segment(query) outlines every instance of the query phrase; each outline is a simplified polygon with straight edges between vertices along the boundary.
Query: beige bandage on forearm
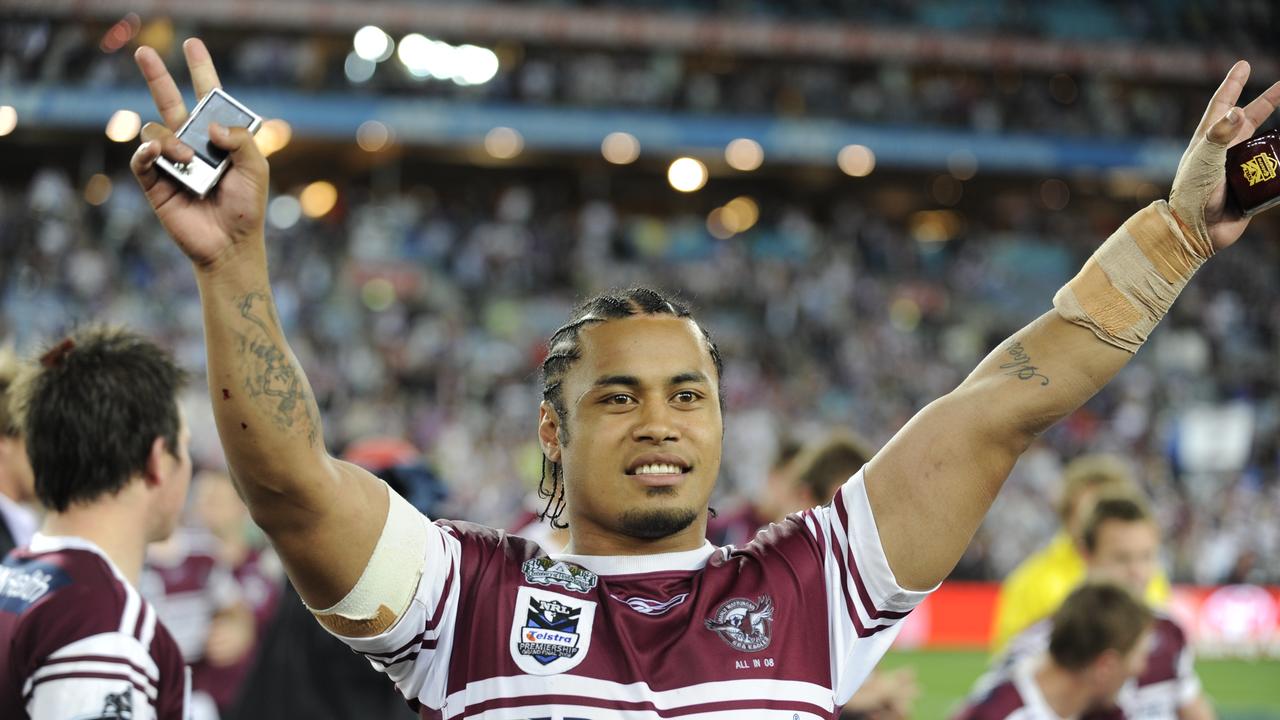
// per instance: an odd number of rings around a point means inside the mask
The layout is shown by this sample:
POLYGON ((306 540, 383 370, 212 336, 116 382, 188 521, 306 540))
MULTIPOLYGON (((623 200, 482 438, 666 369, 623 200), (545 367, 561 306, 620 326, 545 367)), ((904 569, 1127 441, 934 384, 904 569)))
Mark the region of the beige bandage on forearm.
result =
POLYGON ((1197 268, 1213 255, 1212 245, 1180 221, 1165 201, 1159 200, 1131 217, 1093 255, 1078 274, 1054 296, 1054 305, 1059 314, 1069 321, 1089 328, 1103 341, 1132 353, 1136 352, 1165 314, 1197 268))

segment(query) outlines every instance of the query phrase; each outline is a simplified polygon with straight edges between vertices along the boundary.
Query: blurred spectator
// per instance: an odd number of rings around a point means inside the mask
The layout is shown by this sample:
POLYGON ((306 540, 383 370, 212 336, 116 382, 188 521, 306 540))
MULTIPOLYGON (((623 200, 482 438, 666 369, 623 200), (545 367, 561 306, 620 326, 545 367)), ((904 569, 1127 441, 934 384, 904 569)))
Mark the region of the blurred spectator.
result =
MULTIPOLYGON (((197 686, 212 697, 225 718, 235 704, 262 637, 275 614, 283 586, 283 570, 274 553, 261 535, 257 535, 248 512, 226 472, 203 471, 196 476, 192 490, 194 514, 200 525, 212 535, 214 552, 238 584, 241 596, 252 612, 254 621, 253 644, 232 662, 218 663, 210 662, 198 667, 196 675, 197 686)), ((238 637, 216 637, 217 633, 228 636, 235 631, 218 629, 210 633, 210 645, 225 645, 238 641, 238 637)))
POLYGON ((221 559, 214 538, 197 529, 181 528, 167 540, 149 546, 140 586, 141 593, 155 606, 159 617, 171 631, 192 671, 192 720, 217 720, 220 716, 219 705, 226 706, 226 690, 218 681, 219 669, 244 664, 254 646, 255 630, 253 613, 230 569, 221 559))
MULTIPOLYGON (((1097 497, 1115 494, 1140 495, 1139 490, 1123 460, 1112 456, 1096 455, 1077 458, 1063 470, 1058 511, 1060 528, 1049 544, 1026 559, 1003 582, 997 602, 994 623, 993 651, 1000 652, 1012 637, 1052 613, 1085 576, 1086 566, 1082 552, 1085 526, 1097 497)), ((1145 600, 1154 607, 1161 607, 1169 598, 1169 586, 1165 573, 1157 567, 1145 589, 1145 600)))
POLYGON ((1122 688, 1143 670, 1152 647, 1152 612, 1124 588, 1115 584, 1089 583, 1069 594, 1045 629, 1047 653, 1037 653, 1014 666, 1004 680, 978 694, 955 716, 955 720, 1002 720, 1020 718, 1036 719, 1089 717, 1095 720, 1121 720, 1126 715, 1110 710, 1122 688))
POLYGON ((10 408, 9 389, 17 376, 20 366, 11 348, 0 347, 0 559, 14 548, 26 545, 38 527, 38 517, 34 509, 36 500, 33 473, 27 455, 24 439, 10 408))

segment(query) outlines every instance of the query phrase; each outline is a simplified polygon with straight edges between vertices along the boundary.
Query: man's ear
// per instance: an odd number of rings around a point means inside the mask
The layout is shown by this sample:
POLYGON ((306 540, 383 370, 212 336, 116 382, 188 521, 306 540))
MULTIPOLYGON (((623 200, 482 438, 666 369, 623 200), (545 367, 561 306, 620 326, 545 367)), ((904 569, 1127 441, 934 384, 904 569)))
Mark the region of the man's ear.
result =
POLYGON ((172 460, 172 455, 169 451, 166 441, 163 437, 157 436, 153 441, 147 459, 144 477, 148 490, 157 486, 167 477, 167 459, 172 460))
POLYGON ((538 436, 543 453, 550 462, 556 463, 560 462, 561 453, 560 434, 560 417, 554 408, 549 402, 543 401, 540 405, 539 413, 538 436))

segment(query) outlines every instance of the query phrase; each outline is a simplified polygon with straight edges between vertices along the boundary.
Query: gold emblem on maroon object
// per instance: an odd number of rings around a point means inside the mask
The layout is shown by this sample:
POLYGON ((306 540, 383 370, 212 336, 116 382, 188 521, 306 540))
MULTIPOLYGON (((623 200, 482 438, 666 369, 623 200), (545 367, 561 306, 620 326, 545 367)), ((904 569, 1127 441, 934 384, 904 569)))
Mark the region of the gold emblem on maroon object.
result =
POLYGON ((1277 174, 1277 169, 1280 165, 1272 155, 1262 152, 1241 165, 1244 175, 1250 186, 1263 182, 1275 179, 1277 174))

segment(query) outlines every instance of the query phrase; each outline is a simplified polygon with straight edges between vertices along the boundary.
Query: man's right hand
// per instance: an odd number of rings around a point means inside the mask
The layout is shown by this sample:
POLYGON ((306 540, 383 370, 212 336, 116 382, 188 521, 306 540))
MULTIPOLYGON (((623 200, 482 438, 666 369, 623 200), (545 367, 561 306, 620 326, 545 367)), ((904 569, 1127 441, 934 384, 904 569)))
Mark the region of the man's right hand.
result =
MULTIPOLYGON (((188 112, 180 92, 161 58, 154 49, 144 46, 136 52, 135 59, 145 78, 163 124, 149 123, 142 129, 143 142, 132 158, 131 167, 161 223, 187 256, 200 270, 215 267, 237 250, 250 246, 261 246, 268 188, 269 166, 246 129, 211 126, 210 137, 215 145, 230 152, 231 166, 211 193, 205 199, 192 194, 155 167, 156 160, 162 155, 171 161, 186 162, 193 158, 193 150, 179 141, 174 134, 188 118, 188 112)), ((208 50, 198 38, 185 41, 183 48, 196 93, 201 99, 220 84, 208 50)))

